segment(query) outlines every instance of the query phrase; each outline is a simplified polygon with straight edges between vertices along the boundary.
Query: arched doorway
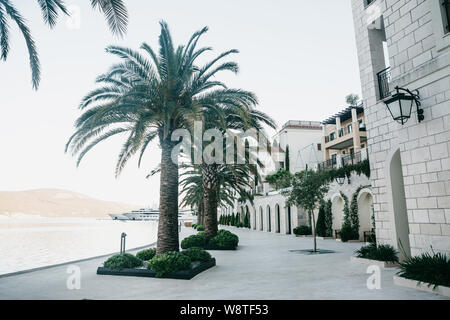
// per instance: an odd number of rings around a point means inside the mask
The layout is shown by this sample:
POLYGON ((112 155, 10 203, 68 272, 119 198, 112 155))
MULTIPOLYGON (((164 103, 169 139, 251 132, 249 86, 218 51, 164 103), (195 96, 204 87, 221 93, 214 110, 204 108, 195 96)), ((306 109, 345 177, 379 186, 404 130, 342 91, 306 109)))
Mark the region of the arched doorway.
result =
POLYGON ((264 218, 263 209, 260 205, 259 209, 260 213, 260 231, 263 231, 264 227, 263 229, 264 225, 264 218))
POLYGON ((253 208, 253 216, 252 220, 253 222, 252 229, 255 230, 257 229, 257 219, 256 208, 253 208))
POLYGON ((373 228, 372 224, 373 208, 373 198, 371 193, 367 189, 363 189, 360 193, 357 200, 358 207, 359 229, 360 236, 360 240, 364 240, 364 232, 370 232, 373 228))
POLYGON ((281 219, 280 212, 280 206, 277 204, 276 203, 275 210, 276 220, 275 231, 276 233, 280 233, 281 228, 281 224, 280 217, 281 219))
POLYGON ((291 210, 291 206, 287 206, 286 211, 286 234, 291 234, 292 230, 291 210))
POLYGON ((333 235, 334 237, 334 232, 337 230, 341 230, 343 222, 343 215, 344 201, 341 196, 338 194, 332 198, 332 217, 333 215, 332 223, 333 235))
POLYGON ((268 204, 266 212, 267 216, 267 231, 270 232, 271 232, 271 210, 269 205, 268 204))
POLYGON ((404 185, 402 168, 400 150, 397 149, 388 163, 388 172, 389 176, 388 180, 388 188, 390 192, 390 207, 394 216, 394 225, 396 238, 394 244, 398 246, 400 258, 402 259, 406 258, 403 252, 404 251, 407 256, 411 256, 411 252, 409 238, 409 224, 407 212, 405 192, 404 185), (403 247, 403 250, 400 248, 403 247))

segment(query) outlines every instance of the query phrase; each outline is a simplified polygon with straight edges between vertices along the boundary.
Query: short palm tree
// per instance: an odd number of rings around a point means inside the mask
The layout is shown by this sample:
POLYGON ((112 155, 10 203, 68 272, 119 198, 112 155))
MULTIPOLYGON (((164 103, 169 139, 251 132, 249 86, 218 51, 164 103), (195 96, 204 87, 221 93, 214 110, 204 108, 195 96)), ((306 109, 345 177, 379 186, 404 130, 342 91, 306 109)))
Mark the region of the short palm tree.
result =
POLYGON ((158 137, 162 152, 160 167, 161 178, 157 254, 179 250, 178 227, 178 199, 179 165, 171 160, 172 149, 177 145, 179 141, 172 141, 171 136, 174 131, 181 128, 190 128, 196 119, 201 119, 202 111, 216 107, 218 101, 228 100, 243 103, 247 98, 247 93, 240 90, 229 89, 221 82, 213 78, 221 71, 238 72, 237 64, 233 62, 219 62, 225 57, 238 51, 232 50, 223 53, 202 67, 196 66, 196 60, 211 48, 197 48, 198 39, 207 31, 207 27, 194 33, 186 45, 175 48, 167 24, 161 21, 161 33, 159 37, 159 55, 145 42, 140 48, 150 57, 148 59, 136 50, 114 46, 107 47, 107 51, 122 58, 122 62, 114 65, 106 74, 100 76, 97 81, 103 85, 89 93, 82 101, 80 108, 85 111, 76 122, 76 131, 66 144, 66 151, 70 150, 73 155, 78 155, 78 165, 89 150, 102 141, 122 133, 128 136, 119 155, 116 167, 117 176, 133 154, 139 153, 139 166, 145 152, 151 141, 158 137))
MULTIPOLYGON (((21 32, 25 40, 28 49, 30 65, 32 73, 32 84, 34 89, 38 88, 40 80, 40 65, 36 46, 33 38, 24 18, 16 8, 11 0, 0 0, 0 60, 6 61, 10 50, 9 41, 9 20, 15 23, 21 32)), ((91 4, 93 8, 99 8, 105 15, 110 28, 112 32, 121 36, 126 32, 128 17, 127 10, 122 0, 91 0, 91 4)), ((58 16, 61 12, 64 14, 69 15, 67 8, 62 0, 37 0, 43 15, 44 22, 51 28, 55 26, 58 16)))
MULTIPOLYGON (((200 166, 202 179, 203 201, 205 236, 208 240, 218 233, 218 207, 220 203, 221 195, 221 188, 239 193, 241 199, 247 199, 249 195, 247 191, 250 187, 250 180, 258 177, 258 166, 262 166, 262 163, 258 160, 255 164, 249 163, 251 149, 245 148, 246 159, 245 164, 223 162, 219 164, 214 163, 210 164, 204 161, 200 166)), ((237 130, 241 132, 251 129, 256 129, 259 134, 263 134, 263 125, 267 125, 273 128, 277 127, 275 123, 267 114, 254 109, 254 107, 257 103, 256 97, 252 94, 248 93, 248 98, 246 103, 229 103, 229 101, 221 101, 215 110, 206 110, 203 114, 203 120, 205 129, 213 128, 218 129, 224 134, 229 130, 237 130)), ((228 148, 237 148, 233 145, 228 148)))

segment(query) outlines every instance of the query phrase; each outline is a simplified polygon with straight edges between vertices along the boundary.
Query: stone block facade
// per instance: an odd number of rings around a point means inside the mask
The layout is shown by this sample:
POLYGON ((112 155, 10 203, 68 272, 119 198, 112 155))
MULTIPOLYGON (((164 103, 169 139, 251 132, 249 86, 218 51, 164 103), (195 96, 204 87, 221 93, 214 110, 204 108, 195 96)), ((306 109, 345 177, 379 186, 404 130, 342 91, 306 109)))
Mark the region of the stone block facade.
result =
POLYGON ((398 239, 404 239, 401 243, 409 254, 415 255, 432 249, 450 254, 450 50, 450 33, 445 31, 445 21, 442 13, 441 0, 376 0, 367 5, 365 0, 352 0, 352 6, 354 21, 364 108, 372 174, 371 179, 376 225, 377 238, 379 242, 392 244, 398 248, 398 239), (415 107, 408 122, 403 125, 394 121, 381 96, 378 75, 387 65, 390 65, 389 89, 392 93, 395 86, 419 91, 425 120, 419 123, 415 107), (380 56, 387 51, 386 65, 380 56), (382 49, 383 40, 387 48, 382 49))

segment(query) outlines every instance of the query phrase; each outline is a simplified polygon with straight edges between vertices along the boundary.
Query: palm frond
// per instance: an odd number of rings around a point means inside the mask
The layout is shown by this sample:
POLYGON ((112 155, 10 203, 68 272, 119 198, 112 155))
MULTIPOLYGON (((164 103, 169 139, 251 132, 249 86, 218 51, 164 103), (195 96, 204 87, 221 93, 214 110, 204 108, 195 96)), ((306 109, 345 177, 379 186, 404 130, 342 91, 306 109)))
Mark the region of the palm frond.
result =
POLYGON ((127 28, 128 20, 128 13, 127 9, 122 0, 91 0, 91 4, 93 8, 99 8, 104 14, 106 18, 108 24, 112 32, 118 36, 123 37, 126 32, 127 28))
POLYGON ((61 10, 64 14, 68 15, 69 14, 62 0, 37 0, 41 9, 44 21, 47 24, 52 28, 56 25, 57 20, 58 16, 58 11, 61 10))

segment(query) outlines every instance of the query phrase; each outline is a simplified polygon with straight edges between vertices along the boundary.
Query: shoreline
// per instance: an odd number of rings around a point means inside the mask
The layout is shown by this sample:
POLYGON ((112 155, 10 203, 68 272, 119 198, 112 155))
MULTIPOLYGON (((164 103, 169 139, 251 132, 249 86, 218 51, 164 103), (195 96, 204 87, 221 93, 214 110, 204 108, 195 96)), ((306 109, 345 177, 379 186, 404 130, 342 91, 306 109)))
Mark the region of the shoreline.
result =
MULTIPOLYGON (((94 260, 96 259, 114 255, 121 253, 117 251, 117 252, 86 258, 71 261, 67 262, 50 265, 34 268, 4 274, 0 274, 0 279, 15 276, 34 272, 62 266, 67 265, 94 260)), ((125 251, 127 252, 145 249, 153 246, 156 245, 156 242, 147 245, 136 247, 125 251)))

